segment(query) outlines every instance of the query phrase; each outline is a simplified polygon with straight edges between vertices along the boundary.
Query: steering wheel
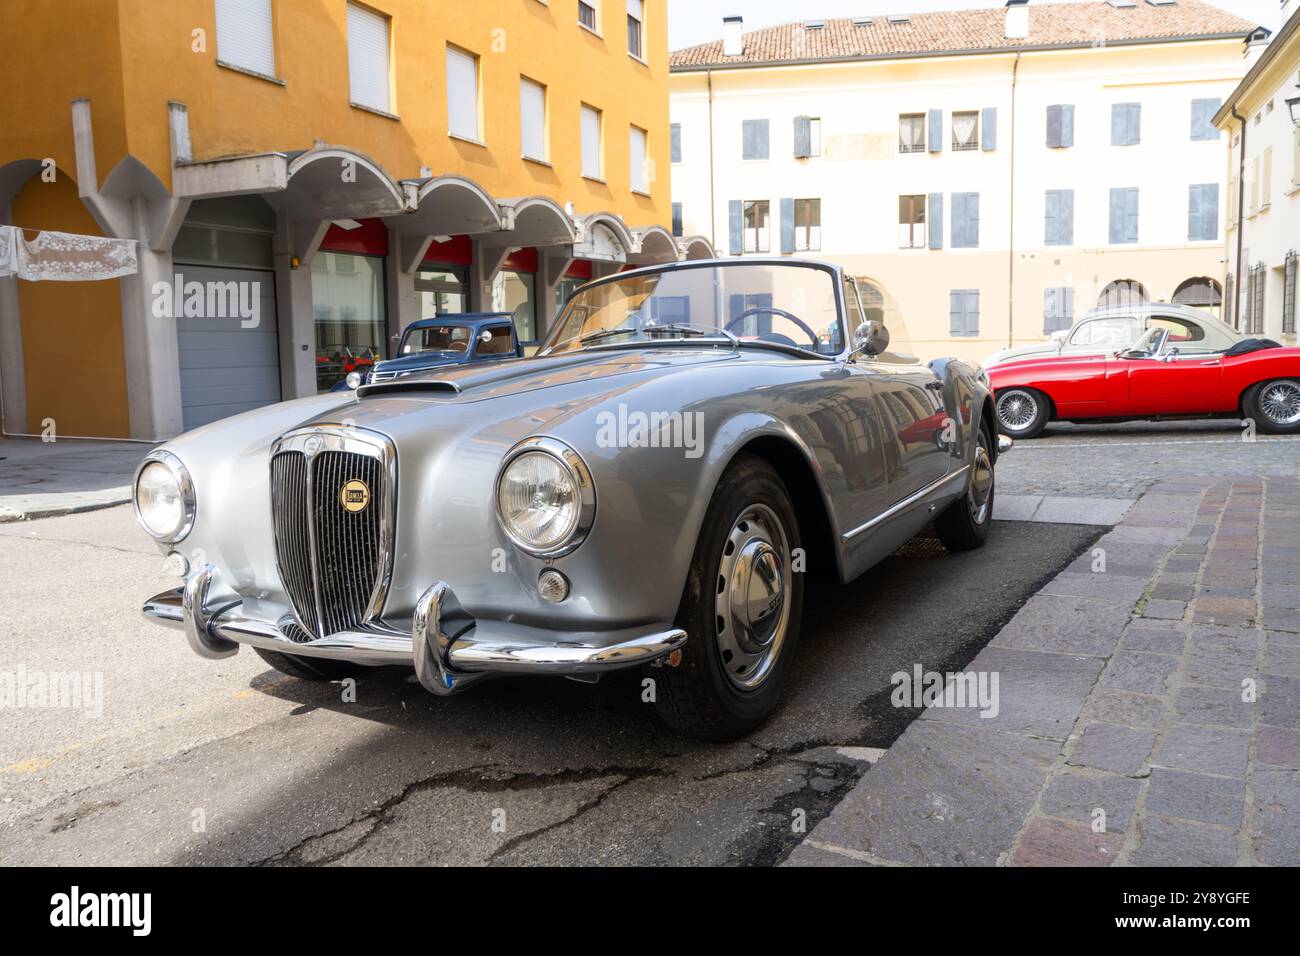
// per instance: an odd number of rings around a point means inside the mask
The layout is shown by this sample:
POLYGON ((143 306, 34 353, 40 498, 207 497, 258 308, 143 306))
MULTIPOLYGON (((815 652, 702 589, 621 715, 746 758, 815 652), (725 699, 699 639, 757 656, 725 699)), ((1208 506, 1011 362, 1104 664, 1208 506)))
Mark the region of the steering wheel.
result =
MULTIPOLYGON (((779 308, 763 306, 756 306, 745 310, 730 320, 723 329, 728 332, 732 332, 732 327, 741 323, 750 316, 766 313, 780 316, 792 322, 808 335, 811 341, 811 345, 807 347, 815 350, 819 341, 817 335, 803 320, 792 314, 779 308)), ((766 337, 759 337, 766 341, 775 341, 795 347, 806 347, 798 344, 787 336, 780 333, 768 333, 766 337)))

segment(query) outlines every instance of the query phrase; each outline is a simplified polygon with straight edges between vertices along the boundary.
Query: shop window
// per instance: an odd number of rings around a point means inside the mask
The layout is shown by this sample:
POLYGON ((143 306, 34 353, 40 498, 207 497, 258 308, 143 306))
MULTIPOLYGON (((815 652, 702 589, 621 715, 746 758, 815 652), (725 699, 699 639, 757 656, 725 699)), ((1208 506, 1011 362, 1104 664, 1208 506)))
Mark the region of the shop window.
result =
POLYGON ((537 342, 536 311, 536 289, 535 274, 503 269, 493 278, 492 293, 492 311, 512 313, 517 335, 521 342, 532 343, 537 342))
POLYGON ((318 391, 327 391, 351 371, 363 371, 385 355, 386 311, 384 284, 384 262, 383 258, 332 252, 318 252, 312 263, 312 290, 315 313, 316 366, 318 391))
POLYGON ((423 268, 416 273, 415 287, 422 319, 444 315, 465 313, 467 306, 466 291, 467 269, 449 267, 423 268))

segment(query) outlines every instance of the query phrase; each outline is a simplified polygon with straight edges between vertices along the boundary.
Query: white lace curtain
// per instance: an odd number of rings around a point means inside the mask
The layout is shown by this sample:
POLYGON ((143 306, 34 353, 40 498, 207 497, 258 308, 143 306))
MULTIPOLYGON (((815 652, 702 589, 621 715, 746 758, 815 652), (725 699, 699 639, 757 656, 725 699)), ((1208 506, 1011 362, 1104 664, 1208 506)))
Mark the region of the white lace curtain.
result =
POLYGON ((0 278, 13 275, 26 280, 86 281, 111 279, 136 273, 138 266, 135 241, 96 237, 49 231, 40 232, 31 240, 26 240, 17 226, 0 226, 0 278))

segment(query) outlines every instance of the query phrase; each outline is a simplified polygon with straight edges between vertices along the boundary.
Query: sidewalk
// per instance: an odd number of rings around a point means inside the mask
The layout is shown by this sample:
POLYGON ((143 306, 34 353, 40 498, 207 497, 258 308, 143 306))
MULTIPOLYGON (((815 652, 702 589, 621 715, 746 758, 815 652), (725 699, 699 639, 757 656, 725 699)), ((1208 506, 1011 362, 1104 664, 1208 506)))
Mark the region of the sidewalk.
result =
POLYGON ((82 512, 129 502, 131 498, 131 483, 136 467, 153 446, 141 443, 62 439, 48 443, 35 439, 5 439, 0 440, 0 522, 17 521, 82 512))
POLYGON ((787 865, 1300 865, 1300 480, 1293 477, 1169 478, 1154 485, 1094 547, 1042 589, 964 670, 998 674, 1000 710, 986 719, 975 708, 928 707, 787 860, 787 865))

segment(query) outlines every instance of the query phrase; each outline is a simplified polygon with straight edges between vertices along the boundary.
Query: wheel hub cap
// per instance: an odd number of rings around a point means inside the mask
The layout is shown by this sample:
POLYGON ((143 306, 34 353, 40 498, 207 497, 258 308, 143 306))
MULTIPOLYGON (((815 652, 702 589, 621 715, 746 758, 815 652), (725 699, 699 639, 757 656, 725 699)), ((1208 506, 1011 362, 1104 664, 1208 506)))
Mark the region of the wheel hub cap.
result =
POLYGON ((1008 393, 999 400, 997 406, 998 416, 1004 426, 1010 429, 1020 430, 1026 427, 1033 421, 1037 414, 1037 403, 1031 396, 1023 392, 1017 391, 1008 393))
POLYGON ((991 501, 994 484, 994 474, 993 465, 988 451, 981 442, 976 451, 968 497, 971 514, 977 524, 983 524, 987 517, 991 501))
POLYGON ((1300 421, 1300 385, 1289 381, 1273 383, 1265 388, 1259 402, 1261 412, 1271 422, 1278 425, 1288 425, 1300 421))
POLYGON ((786 534, 777 516, 764 505, 752 505, 736 520, 724 543, 715 595, 715 638, 723 669, 732 683, 742 690, 753 690, 766 679, 779 655, 788 626, 791 575, 786 534))

